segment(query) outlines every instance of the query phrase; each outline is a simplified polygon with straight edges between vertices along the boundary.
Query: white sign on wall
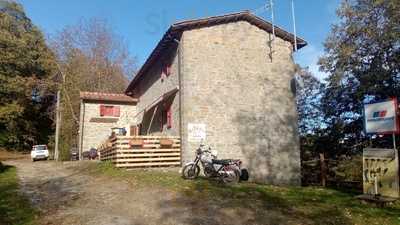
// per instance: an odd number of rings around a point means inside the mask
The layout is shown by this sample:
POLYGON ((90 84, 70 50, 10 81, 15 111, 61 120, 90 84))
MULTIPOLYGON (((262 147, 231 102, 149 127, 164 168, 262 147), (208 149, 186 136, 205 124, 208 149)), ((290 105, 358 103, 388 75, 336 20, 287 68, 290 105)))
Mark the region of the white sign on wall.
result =
POLYGON ((204 141, 206 137, 206 125, 204 124, 200 124, 188 123, 188 141, 191 142, 199 142, 203 140, 204 141))
POLYGON ((364 104, 364 125, 366 133, 390 133, 399 132, 399 128, 397 118, 397 113, 398 105, 396 99, 391 99, 393 100, 388 101, 369 104, 364 104))

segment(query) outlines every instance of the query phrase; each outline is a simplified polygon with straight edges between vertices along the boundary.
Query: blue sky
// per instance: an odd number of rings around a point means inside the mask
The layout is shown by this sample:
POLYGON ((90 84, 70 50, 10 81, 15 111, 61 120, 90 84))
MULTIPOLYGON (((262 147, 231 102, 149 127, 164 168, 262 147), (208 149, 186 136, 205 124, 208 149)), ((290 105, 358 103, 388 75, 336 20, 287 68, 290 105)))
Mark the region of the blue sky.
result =
MULTIPOLYGON (((49 0, 17 0, 23 5, 28 16, 48 35, 53 34, 67 25, 73 25, 83 18, 99 17, 107 19, 119 35, 127 41, 131 54, 137 57, 140 65, 144 62, 170 24, 187 19, 192 19, 215 15, 219 15, 237 11, 258 9, 269 1, 255 0, 248 1, 238 0, 194 0, 190 1, 178 0, 165 1, 103 0, 65 0, 61 1, 49 0)), ((341 0, 295 0, 296 26, 298 36, 303 38, 310 44, 295 54, 296 62, 308 67, 320 78, 326 76, 319 72, 316 63, 319 57, 323 52, 323 43, 330 30, 331 24, 337 21, 335 11, 341 0)), ((274 0, 275 24, 291 32, 293 31, 290 7, 290 0, 274 0)), ((257 15, 270 21, 270 12, 264 12, 257 15)))

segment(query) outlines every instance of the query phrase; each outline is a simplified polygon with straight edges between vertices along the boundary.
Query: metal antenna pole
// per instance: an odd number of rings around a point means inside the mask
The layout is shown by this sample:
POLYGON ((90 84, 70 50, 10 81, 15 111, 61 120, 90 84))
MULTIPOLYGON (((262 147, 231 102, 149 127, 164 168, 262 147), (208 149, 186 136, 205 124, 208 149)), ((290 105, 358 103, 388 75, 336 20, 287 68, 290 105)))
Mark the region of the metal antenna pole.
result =
POLYGON ((297 51, 297 42, 296 27, 295 17, 294 8, 294 0, 291 0, 291 6, 292 16, 293 24, 294 40, 294 50, 297 51))
POLYGON ((273 4, 273 0, 270 0, 269 6, 271 10, 271 16, 272 28, 273 38, 272 40, 276 39, 275 38, 275 33, 274 18, 274 11, 273 4))

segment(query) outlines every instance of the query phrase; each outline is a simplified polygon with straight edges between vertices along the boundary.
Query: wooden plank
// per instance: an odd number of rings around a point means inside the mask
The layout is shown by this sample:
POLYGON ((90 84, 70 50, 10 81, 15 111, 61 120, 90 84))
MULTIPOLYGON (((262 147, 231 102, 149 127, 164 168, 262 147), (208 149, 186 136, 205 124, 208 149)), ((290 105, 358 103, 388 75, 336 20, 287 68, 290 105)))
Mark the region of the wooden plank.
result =
POLYGON ((141 139, 159 139, 163 138, 174 139, 180 139, 180 136, 157 136, 145 135, 141 135, 139 136, 117 136, 117 139, 134 139, 132 138, 141 139))
POLYGON ((147 153, 140 153, 136 154, 128 153, 121 153, 117 154, 117 156, 118 158, 123 157, 151 157, 168 156, 180 156, 180 155, 179 151, 178 153, 147 153))
POLYGON ((155 162, 153 163, 119 163, 115 164, 115 166, 120 168, 137 167, 141 167, 158 166, 179 166, 180 164, 180 162, 155 162))
MULTIPOLYGON (((144 146, 140 148, 161 148, 161 145, 152 145, 147 144, 143 145, 144 146)), ((128 145, 121 145, 115 146, 120 149, 122 148, 125 149, 133 149, 130 145, 126 144, 128 145)), ((170 147, 171 148, 180 148, 180 144, 175 144, 170 147)))
POLYGON ((117 151, 120 152, 127 152, 131 153, 130 152, 134 153, 141 152, 180 152, 180 149, 178 148, 176 149, 122 149, 117 151))
MULTIPOLYGON (((148 144, 152 145, 150 144, 160 145, 160 142, 158 141, 148 141, 142 140, 143 144, 148 144)), ((129 145, 129 142, 131 141, 128 141, 124 142, 116 142, 116 145, 129 145)), ((180 142, 175 142, 172 144, 180 144, 180 142)))
POLYGON ((140 158, 122 159, 118 158, 114 161, 118 163, 121 162, 141 162, 158 161, 180 161, 180 157, 156 157, 152 158, 140 158))

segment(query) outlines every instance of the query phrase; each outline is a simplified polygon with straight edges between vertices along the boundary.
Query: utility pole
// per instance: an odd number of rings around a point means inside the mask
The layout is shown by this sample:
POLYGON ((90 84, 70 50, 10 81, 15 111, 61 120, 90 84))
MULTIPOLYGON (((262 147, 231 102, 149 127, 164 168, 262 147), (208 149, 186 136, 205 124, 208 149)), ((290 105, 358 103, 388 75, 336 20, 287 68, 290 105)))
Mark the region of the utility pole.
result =
POLYGON ((55 147, 54 158, 57 162, 59 159, 59 138, 61 118, 60 109, 60 102, 61 92, 59 89, 57 92, 56 115, 56 124, 55 141, 55 147))
POLYGON ((56 113, 56 123, 55 142, 55 147, 54 158, 57 162, 59 159, 59 138, 60 134, 61 118, 61 112, 60 108, 61 94, 62 85, 64 85, 65 81, 65 76, 60 67, 58 63, 56 63, 57 67, 59 72, 62 77, 62 83, 58 90, 57 91, 56 113))

